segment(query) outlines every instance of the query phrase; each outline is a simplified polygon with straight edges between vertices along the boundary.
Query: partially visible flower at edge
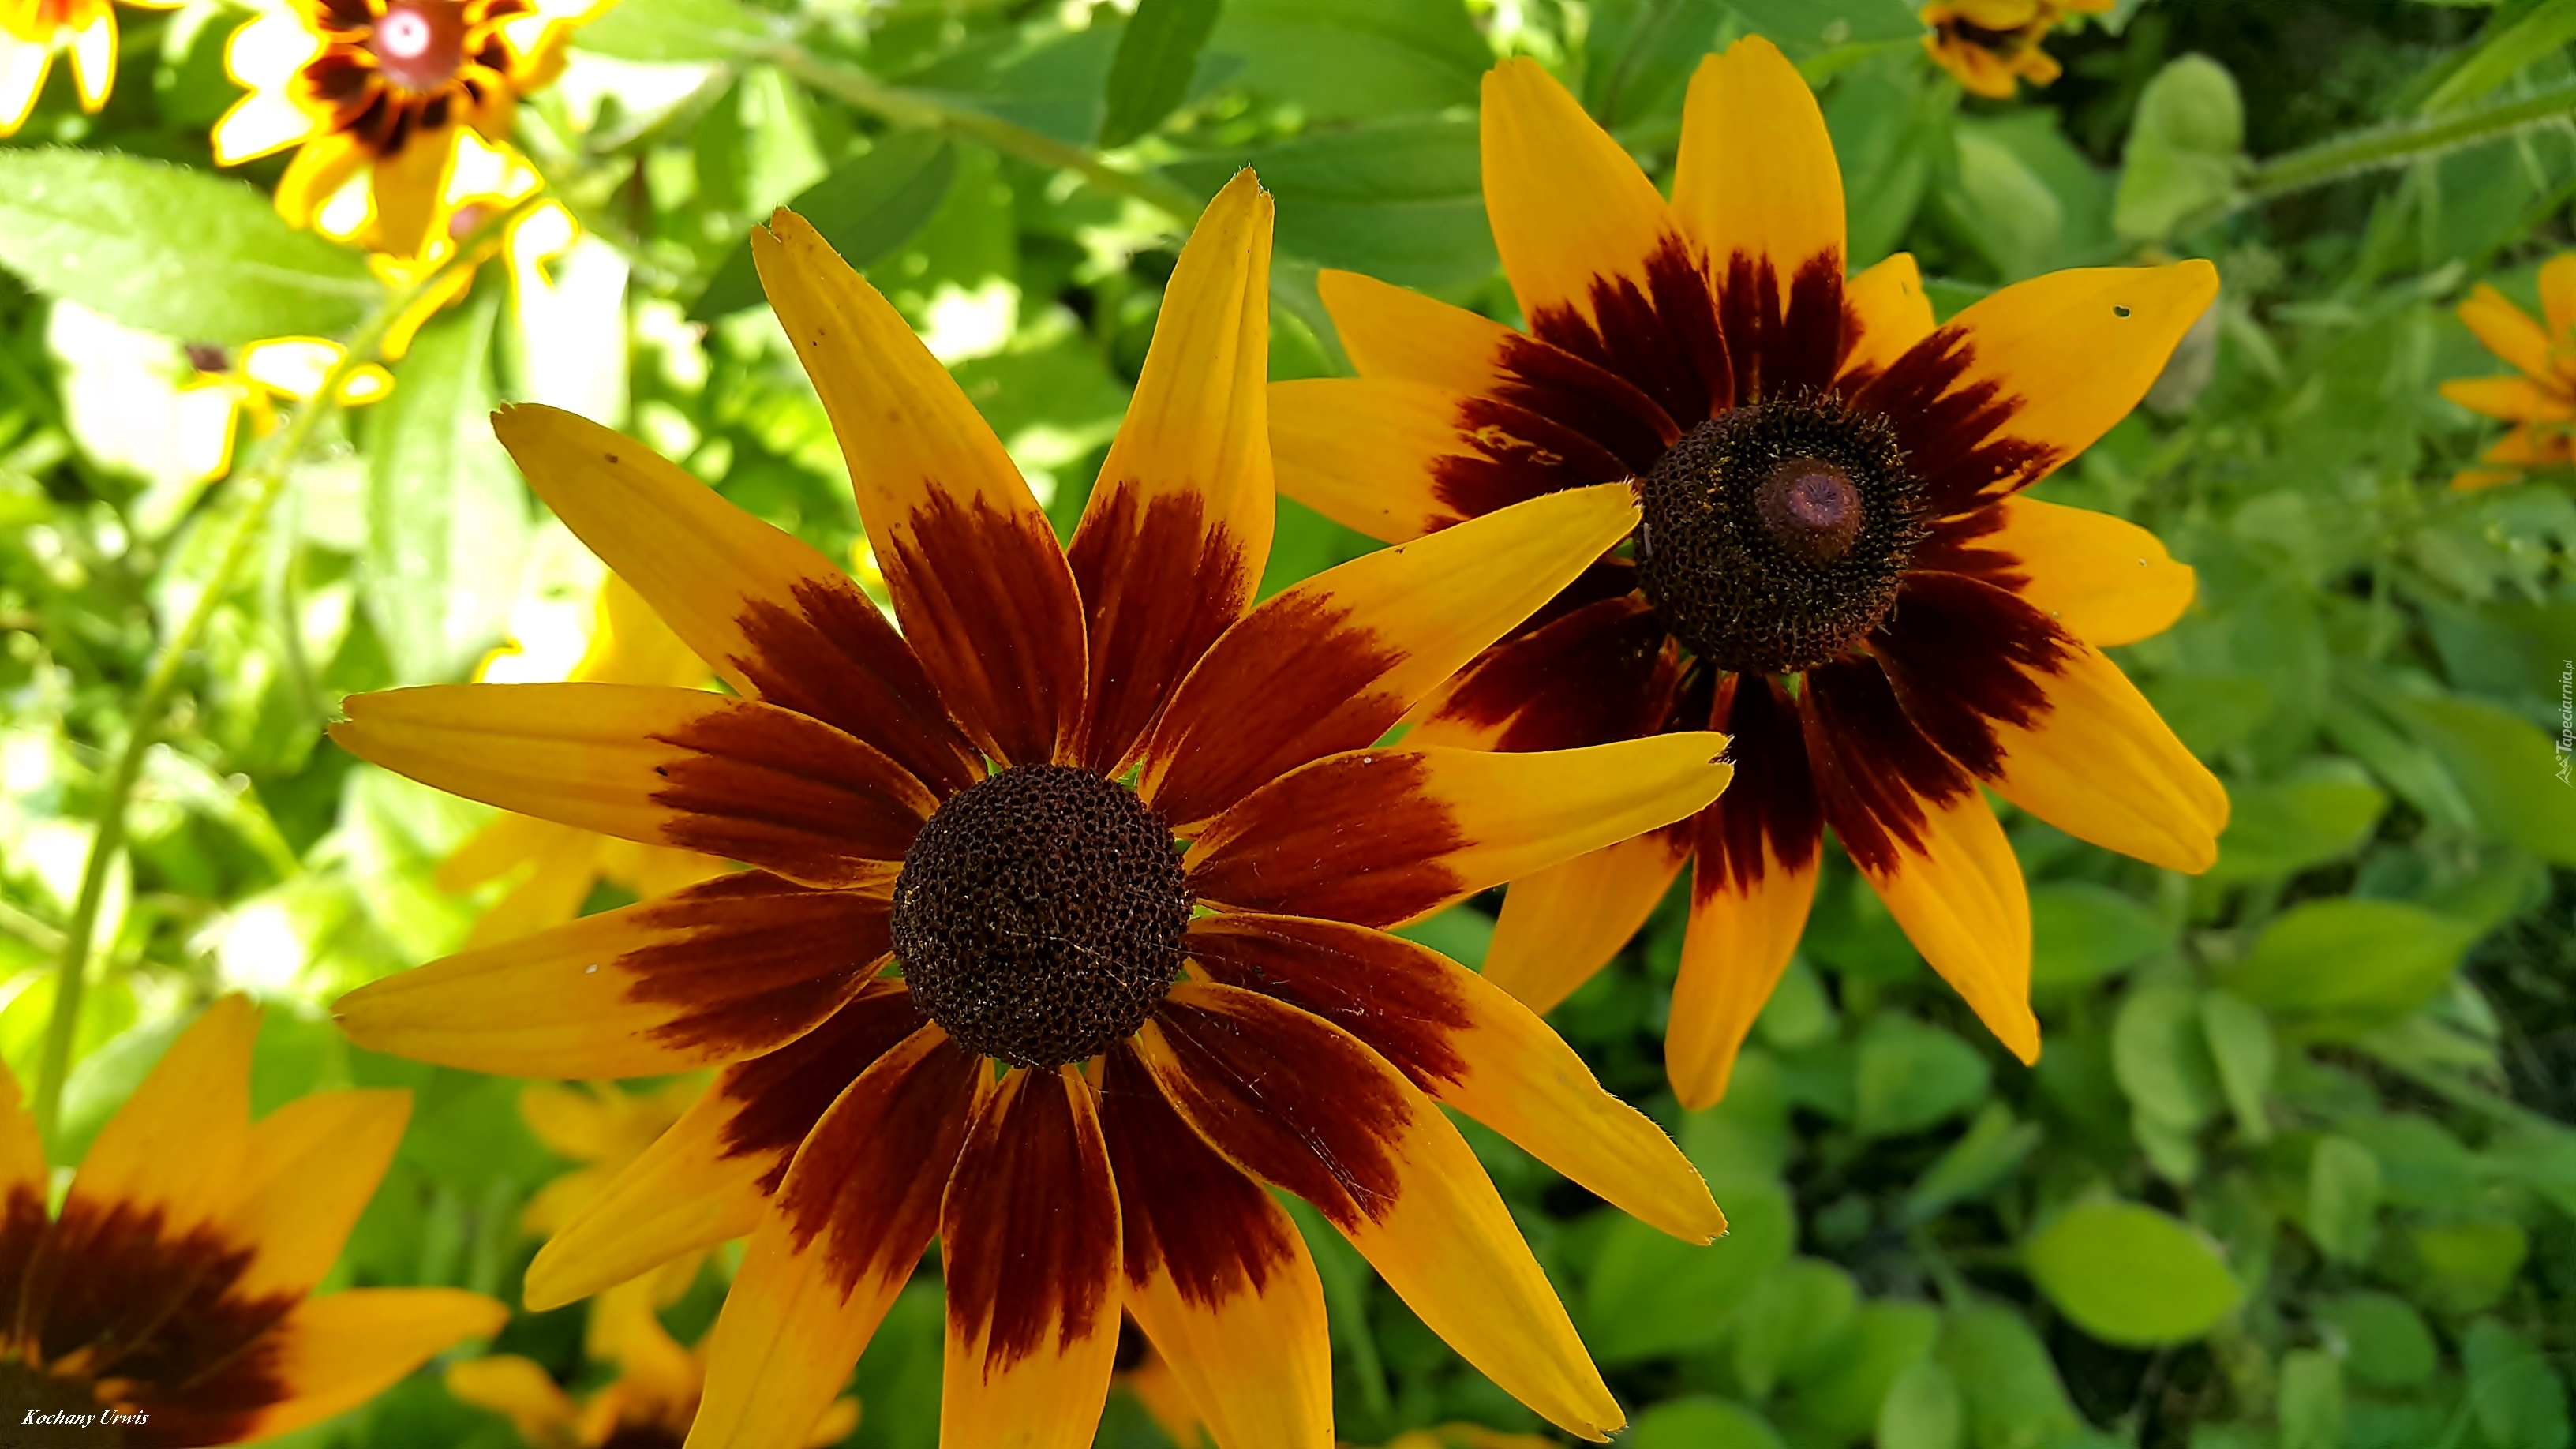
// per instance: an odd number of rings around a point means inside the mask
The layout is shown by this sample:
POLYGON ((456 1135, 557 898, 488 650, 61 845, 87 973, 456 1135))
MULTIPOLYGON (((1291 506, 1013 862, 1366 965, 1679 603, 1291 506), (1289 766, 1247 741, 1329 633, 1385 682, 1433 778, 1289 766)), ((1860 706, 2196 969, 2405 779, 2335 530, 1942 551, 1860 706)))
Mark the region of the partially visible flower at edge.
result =
POLYGON ((143 1417, 112 1426, 104 1442, 144 1449, 233 1444, 283 1433, 364 1403, 450 1344, 499 1331, 509 1311, 491 1297, 449 1288, 359 1288, 310 1298, 386 1171, 410 1113, 407 1091, 351 1090, 309 1094, 252 1123, 248 1081, 260 1013, 242 996, 218 999, 177 1040, 90 1146, 58 1215, 47 1221, 50 1168, 14 1077, 0 1067, 0 1325, 0 1417, 17 1426, 31 1413, 118 1411, 143 1417))
POLYGON ((2019 80, 2043 87, 2058 78, 2062 67, 2041 48, 2041 41, 2072 12, 2103 14, 2113 8, 2113 0, 1936 0, 1920 9, 1920 19, 1932 29, 1920 41, 1928 55, 1971 93, 1997 100, 2012 98, 2019 80))
POLYGON ((432 224, 417 251, 406 255, 380 251, 369 255, 370 268, 390 288, 402 288, 449 271, 413 299, 389 325, 383 345, 386 357, 400 359, 429 318, 467 295, 482 265, 497 255, 506 255, 514 304, 524 321, 530 294, 552 287, 545 263, 568 252, 581 235, 577 224, 564 206, 548 199, 490 235, 479 235, 488 220, 534 196, 544 184, 522 155, 509 145, 488 143, 462 132, 454 139, 455 157, 432 224), (448 266, 469 242, 474 250, 462 265, 448 266))
MULTIPOLYGON (((694 1076, 647 1091, 630 1092, 608 1083, 532 1083, 521 1090, 520 1113, 534 1136, 556 1154, 582 1164, 541 1187, 522 1211, 522 1225, 529 1234, 550 1239, 571 1223, 703 1095, 706 1081, 694 1076)), ((601 1296, 594 1305, 590 1337, 592 1357, 603 1357, 616 1315, 605 1308, 614 1297, 637 1297, 654 1307, 674 1302, 687 1291, 706 1255, 693 1250, 601 1296)))
MULTIPOLYGON (((476 922, 467 939, 468 948, 492 945, 572 920, 602 881, 622 887, 639 899, 653 899, 725 872, 725 862, 697 852, 635 842, 511 811, 498 815, 443 860, 434 878, 441 890, 461 894, 489 882, 524 873, 476 922)), ((699 688, 713 678, 708 668, 621 578, 605 573, 594 603, 594 620, 587 647, 567 677, 574 681, 699 688)), ((495 654, 477 674, 490 677, 508 654, 495 654)))
MULTIPOLYGON (((505 1415, 531 1449, 680 1449, 697 1409, 705 1378, 704 1351, 685 1349, 664 1328, 644 1295, 611 1293, 599 1300, 586 1353, 594 1361, 618 1364, 621 1375, 577 1404, 537 1362, 517 1355, 494 1355, 451 1364, 445 1379, 449 1393, 461 1401, 505 1415)), ((855 1398, 834 1399, 801 1442, 808 1447, 838 1443, 855 1428, 861 1411, 855 1398)))
POLYGON ((2509 431, 2480 457, 2494 467, 2463 469, 2450 482, 2456 490, 2484 489, 2520 480, 2528 469, 2576 464, 2576 252, 2553 257, 2539 272, 2539 287, 2545 326, 2487 283, 2479 283, 2457 309, 2458 316, 2490 351, 2522 374, 2446 380, 2439 385, 2442 396, 2468 410, 2513 424, 2509 431))
MULTIPOLYGON (((67 52, 84 112, 100 111, 113 90, 119 41, 112 0, 0 0, 0 137, 12 136, 23 126, 43 88, 56 52, 67 52)), ((127 0, 147 9, 173 9, 183 0, 127 0)))
MULTIPOLYGON (((314 337, 284 337, 251 342, 232 354, 213 344, 188 344, 187 356, 199 375, 181 390, 203 398, 204 405, 191 408, 183 420, 182 453, 197 477, 212 479, 230 471, 242 417, 248 416, 254 436, 265 436, 276 428, 276 400, 312 401, 346 352, 338 343, 314 337)), ((340 406, 357 406, 379 401, 393 390, 393 378, 383 367, 369 362, 351 370, 336 389, 340 406)))
POLYGON ((508 139, 517 100, 559 74, 567 35, 605 7, 606 0, 288 0, 243 24, 226 46, 226 71, 249 91, 217 122, 212 137, 216 162, 226 166, 300 147, 275 193, 278 211, 289 223, 399 257, 418 257, 432 241, 458 160, 457 141, 470 134, 496 145, 508 139))

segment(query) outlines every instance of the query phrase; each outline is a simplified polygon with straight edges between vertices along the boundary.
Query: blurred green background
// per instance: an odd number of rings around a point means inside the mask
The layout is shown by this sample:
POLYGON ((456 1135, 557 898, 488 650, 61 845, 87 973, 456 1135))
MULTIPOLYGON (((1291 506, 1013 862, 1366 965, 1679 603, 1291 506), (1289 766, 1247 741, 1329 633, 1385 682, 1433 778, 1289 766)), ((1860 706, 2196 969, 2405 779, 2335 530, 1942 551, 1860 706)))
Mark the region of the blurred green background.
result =
MULTIPOLYGON (((461 1284, 515 1299, 530 1195, 567 1168, 522 1122, 518 1084, 355 1052, 328 1025, 336 993, 455 948, 492 894, 450 895, 431 873, 489 813, 356 763, 319 736, 345 692, 465 677, 511 640, 534 678, 578 655, 597 568, 527 491, 483 422, 496 399, 562 402, 638 434, 744 507, 847 559, 865 548, 825 418, 751 277, 744 232, 780 203, 805 211, 926 333, 1068 529, 1126 402, 1187 217, 1241 163, 1278 196, 1273 376, 1344 369, 1312 284, 1321 266, 1367 271, 1515 321, 1478 196, 1476 84, 1498 55, 1537 55, 1664 181, 1697 57, 1748 30, 1774 37, 1817 83, 1847 177, 1853 266, 1914 250, 1944 315, 1996 285, 2066 266, 2207 255, 2225 290, 2141 410, 2040 492, 2138 519, 2199 570, 2200 602, 2121 660, 2235 798, 2218 868, 2193 880, 2106 854, 2007 813, 2031 887, 2044 1059, 2025 1071, 1982 1032, 1836 854, 1804 945, 1718 1108, 1682 1115, 1659 1061, 1683 901, 1551 1017, 1612 1088, 1669 1125, 1718 1191, 1734 1233, 1692 1249, 1622 1217, 1480 1128, 1468 1129, 1650 1449, 2337 1449, 2568 1449, 2576 1332, 2576 805, 2556 741, 2576 647, 2576 504, 2563 471, 2485 492, 2446 487, 2496 430, 2437 395, 2440 380, 2501 371, 2450 310, 2480 280, 2534 306, 2534 269, 2568 241, 2576 184, 2576 2, 2130 0, 2048 40, 2065 76, 2010 103, 1962 97, 1899 0, 627 0, 582 32, 564 77, 521 108, 518 139, 588 234, 534 286, 494 265, 397 363, 390 399, 325 419, 181 668, 110 865, 65 1103, 67 1162, 206 998, 241 988, 270 1003, 254 1088, 261 1111, 317 1086, 407 1084, 419 1095, 412 1130, 336 1276, 362 1284, 461 1284)), ((85 858, 155 650, 196 604, 252 494, 183 460, 185 344, 346 329, 375 293, 353 253, 284 251, 264 198, 211 170, 204 133, 237 93, 220 64, 239 6, 194 0, 171 13, 123 10, 125 76, 105 112, 83 117, 59 81, 0 164, 0 1058, 32 1084, 85 858)), ((1357 1445, 1456 1421, 1538 1433, 1539 1422, 1462 1363, 1325 1231, 1341 1433, 1357 1445)), ((937 1426, 938 1279, 925 1272, 859 1365, 860 1447, 930 1446, 937 1426)), ((507 1449, 508 1422, 448 1398, 433 1368, 367 1409, 294 1438, 305 1449, 507 1449)), ((1268 591, 1371 545, 1283 499, 1268 591)), ((496 1346, 590 1385, 577 1310, 517 1317, 496 1346)), ((1472 965, 1492 927, 1487 899, 1415 929, 1472 965)), ((722 1257, 664 1315, 691 1342, 722 1299, 722 1257)), ((1150 1415, 1122 1392, 1100 1442, 1163 1444, 1150 1415)))

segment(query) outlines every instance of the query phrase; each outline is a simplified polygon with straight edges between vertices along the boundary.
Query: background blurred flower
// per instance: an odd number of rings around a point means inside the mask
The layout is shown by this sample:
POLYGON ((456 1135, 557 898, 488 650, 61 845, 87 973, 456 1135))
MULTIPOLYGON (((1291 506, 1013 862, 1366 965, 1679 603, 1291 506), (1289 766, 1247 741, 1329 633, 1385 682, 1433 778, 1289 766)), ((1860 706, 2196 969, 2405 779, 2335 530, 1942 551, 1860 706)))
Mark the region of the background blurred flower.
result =
POLYGON ((1921 39, 1926 52, 1970 92, 1992 99, 2010 99, 2021 80, 2039 87, 2053 82, 2061 72, 2061 66, 2041 48, 2041 41, 2071 13, 2104 13, 2112 10, 2114 0, 1936 0, 1922 8, 1919 18, 1933 29, 1921 39))
MULTIPOLYGON (((546 1184, 524 1207, 521 1220, 529 1233, 549 1239, 566 1227, 703 1095, 707 1083, 693 1076, 648 1091, 628 1091, 601 1081, 576 1085, 534 1082, 521 1090, 520 1113, 536 1137, 555 1153, 582 1165, 546 1184)), ((703 1251, 686 1252, 596 1300, 592 1326, 595 1357, 602 1318, 596 1306, 629 1289, 637 1289, 650 1306, 676 1302, 689 1288, 706 1256, 703 1251)))
MULTIPOLYGON (((346 355, 341 345, 321 338, 290 337, 259 340, 232 352, 211 344, 192 344, 186 351, 199 376, 182 391, 202 395, 203 401, 191 404, 183 449, 205 478, 219 477, 229 471, 241 421, 247 417, 254 436, 265 436, 275 429, 277 400, 311 401, 346 355)), ((337 385, 338 400, 344 408, 375 402, 392 392, 393 378, 382 365, 367 363, 350 370, 337 385)))
MULTIPOLYGON (((24 123, 39 96, 56 53, 68 53, 83 110, 94 113, 104 105, 113 89, 120 45, 112 0, 0 0, 0 138, 14 134, 24 123)), ((184 0, 125 0, 141 8, 159 10, 173 8, 184 0)))
POLYGON ((2478 283, 2457 310, 2460 318, 2490 351, 2522 374, 2446 380, 2439 385, 2442 396, 2471 411, 2512 423, 2511 429, 2480 456, 2483 462, 2500 466, 2460 470, 2451 481, 2454 489, 2485 489, 2518 480, 2531 468, 2562 467, 2576 461, 2576 254, 2560 254, 2541 267, 2538 278, 2544 321, 2537 321, 2488 283, 2478 283))

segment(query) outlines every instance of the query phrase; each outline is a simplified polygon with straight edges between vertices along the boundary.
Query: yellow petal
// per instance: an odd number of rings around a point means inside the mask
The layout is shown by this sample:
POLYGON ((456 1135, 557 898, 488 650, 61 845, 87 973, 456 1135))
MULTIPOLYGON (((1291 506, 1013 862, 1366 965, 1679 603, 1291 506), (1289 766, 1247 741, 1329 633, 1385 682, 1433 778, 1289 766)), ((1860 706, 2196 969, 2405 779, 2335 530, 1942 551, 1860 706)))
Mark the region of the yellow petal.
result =
MULTIPOLYGON (((1808 271, 1840 284, 1844 265, 1844 199, 1838 163, 1820 110, 1803 77, 1770 41, 1757 35, 1740 39, 1722 55, 1703 56, 1689 88, 1673 185, 1672 211, 1687 234, 1705 250, 1711 272, 1729 289, 1768 278, 1785 304, 1791 296, 1793 279, 1808 271)), ((1839 333, 1840 316, 1810 318, 1792 310, 1788 326, 1820 326, 1839 333)))
POLYGON ((1973 790, 1946 804, 1926 803, 1920 848, 1901 847, 1895 868, 1882 872, 1863 865, 1862 873, 1929 964, 1957 990, 1993 1034, 2024 1063, 2036 1062, 2040 1048, 2038 1024, 2029 1007, 2030 927, 2027 893, 2016 857, 1982 795, 1973 790))
POLYGON ((463 1402, 507 1416, 523 1440, 532 1445, 555 1443, 577 1415, 573 1404, 540 1364, 518 1355, 495 1355, 450 1364, 443 1379, 450 1395, 463 1402))
POLYGON ((94 1141, 75 1176, 63 1212, 64 1220, 101 1224, 108 1213, 162 1214, 164 1236, 178 1238, 202 1226, 218 1226, 238 1198, 250 1145, 248 1076, 261 1014, 245 997, 230 994, 212 1003, 177 1039, 94 1141))
POLYGON ((231 1290, 244 1298, 307 1293, 330 1267, 390 1164, 410 1114, 410 1093, 396 1089, 319 1092, 288 1103, 252 1128, 239 1204, 227 1216, 234 1240, 254 1245, 257 1255, 231 1290))
POLYGON ((84 110, 93 114, 102 108, 113 89, 117 65, 118 37, 112 6, 100 5, 87 24, 71 32, 67 47, 76 85, 84 110))
POLYGON ((2552 376, 2549 337, 2538 322, 2489 284, 2478 283, 2457 310, 2461 320, 2494 355, 2535 379, 2552 376))
POLYGON ((1898 251, 1848 280, 1844 290, 1844 301, 1857 323, 1852 347, 1843 364, 1844 379, 1884 369, 1936 329, 1934 310, 1923 288, 1917 263, 1910 253, 1898 251))
POLYGON ((53 49, 52 43, 24 41, 0 28, 0 138, 15 134, 31 112, 51 68, 53 49))
POLYGON ((2079 643, 2042 681, 2050 709, 2031 729, 2000 720, 1995 730, 2003 752, 2002 772, 1992 785, 2007 800, 2076 837, 2167 868, 2198 874, 2213 865, 2230 810, 2225 789, 2176 737, 2116 665, 2091 646, 2079 643))
POLYGON ((1486 978, 1538 1012, 1547 1013, 1615 956, 1659 903, 1687 855, 1662 833, 1634 837, 1514 881, 1507 892, 1483 969, 1486 978))
POLYGON ((2576 338, 2576 253, 2561 253, 2542 265, 2538 275, 2538 284, 2548 331, 2558 338, 2576 338))
POLYGON ((357 1289, 308 1300, 296 1306, 270 1334, 276 1345, 234 1366, 258 1374, 252 1386, 284 1391, 284 1398, 256 1412, 243 1440, 264 1439, 315 1423, 371 1399, 442 1350, 462 1340, 497 1333, 510 1316, 506 1306, 486 1296, 448 1288, 357 1289))
POLYGON ((2508 375, 2492 377, 2445 380, 2438 386, 2442 396, 2465 409, 2502 420, 2518 422, 2564 420, 2576 416, 2576 399, 2563 390, 2554 390, 2530 378, 2508 375))
MULTIPOLYGON (((1673 995, 1666 1041, 1667 1073, 1685 1109, 1703 1109, 1724 1097, 1737 1053, 1790 961, 1805 927, 1818 875, 1821 854, 1812 854, 1798 867, 1785 866, 1765 844, 1760 873, 1748 882, 1738 881, 1730 870, 1704 858, 1695 868, 1690 916, 1673 995)), ((1729 803, 1723 800, 1714 809, 1723 813, 1729 803)))
POLYGON ((2180 617, 2196 594, 2196 576, 2192 567, 2173 561, 2160 540, 2148 530, 2110 515, 2016 496, 1999 504, 2000 528, 1977 541, 2015 555, 2027 580, 2014 591, 2084 641, 2103 648, 2130 643, 2162 632, 2180 617))

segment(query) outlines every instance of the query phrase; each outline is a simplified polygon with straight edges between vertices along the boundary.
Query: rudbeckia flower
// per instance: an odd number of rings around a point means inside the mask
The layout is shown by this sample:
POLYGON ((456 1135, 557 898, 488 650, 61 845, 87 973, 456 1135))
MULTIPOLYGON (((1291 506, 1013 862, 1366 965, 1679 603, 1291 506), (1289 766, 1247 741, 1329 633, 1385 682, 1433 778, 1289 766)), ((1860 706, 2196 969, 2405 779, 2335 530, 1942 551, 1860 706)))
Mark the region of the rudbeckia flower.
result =
MULTIPOLYGON (((533 1135, 550 1150, 581 1165, 544 1185, 523 1208, 522 1225, 529 1233, 550 1238, 574 1221, 704 1094, 705 1082, 692 1077, 646 1092, 628 1092, 596 1081, 578 1086, 535 1082, 523 1089, 519 1101, 521 1115, 533 1135)), ((649 1306, 675 1302, 689 1289, 703 1260, 703 1253, 687 1253, 670 1260, 648 1275, 601 1297, 602 1305, 632 1286, 649 1306)), ((592 1328, 595 1353, 604 1316, 595 1313, 592 1328)))
MULTIPOLYGON (((265 436, 276 427, 276 404, 280 399, 308 402, 315 398, 346 352, 339 344, 320 338, 286 337, 250 342, 234 353, 210 344, 190 344, 186 353, 198 376, 182 389, 188 403, 182 418, 181 452, 199 478, 220 478, 230 470, 242 418, 247 417, 255 436, 265 436)), ((376 402, 392 392, 393 378, 384 368, 371 362, 349 371, 337 388, 337 402, 345 408, 376 402)))
MULTIPOLYGON (((611 1295, 615 1306, 595 1319, 587 1353, 592 1360, 618 1365, 619 1376, 577 1404, 537 1362, 515 1355, 495 1355, 451 1364, 444 1379, 452 1397, 507 1416, 528 1449, 681 1449, 697 1409, 706 1376, 703 1354, 682 1347, 664 1328, 644 1297, 611 1295)), ((789 1449, 816 1449, 844 1440, 859 1421, 860 1405, 852 1398, 835 1399, 803 1435, 778 1441, 789 1449)))
MULTIPOLYGON (((484 946, 574 919, 600 883, 614 884, 643 899, 656 898, 723 872, 724 862, 697 852, 640 843, 521 813, 501 814, 470 837, 441 863, 434 879, 442 890, 460 894, 492 881, 518 877, 506 893, 476 920, 467 944, 484 946)), ((568 675, 570 680, 683 688, 702 686, 713 674, 630 586, 611 573, 602 579, 587 647, 568 675)), ((516 656, 500 655, 484 665, 488 677, 516 656)))
POLYGON ((2010 99, 2021 81, 2044 87, 2061 74, 2061 66, 2041 48, 2042 39, 2071 12, 2102 13, 2111 10, 2114 0, 1937 0, 1923 7, 1919 17, 1932 30, 1921 38, 1927 54, 1971 93, 1994 99, 2010 99))
MULTIPOLYGON (((0 0, 0 137, 12 136, 23 126, 43 88, 56 53, 68 53, 83 111, 94 113, 101 109, 113 90, 119 38, 111 0, 0 0)), ((127 0, 143 9, 171 9, 181 0, 127 0)))
POLYGON ((555 78, 569 30, 602 9, 603 0, 281 0, 241 26, 226 46, 226 71, 249 91, 218 121, 211 138, 218 165, 231 165, 300 147, 277 188, 276 207, 288 222, 401 257, 417 256, 427 242, 466 133, 497 143, 507 137, 518 98, 555 78))
POLYGON ((386 979, 339 1003, 354 1040, 408 1056, 518 1075, 617 1077, 725 1066, 713 1090, 531 1265, 528 1303, 562 1304, 708 1242, 752 1235, 718 1324, 693 1449, 765 1449, 796 1436, 834 1393, 934 1237, 947 1278, 944 1444, 1087 1445, 1110 1380, 1122 1309, 1136 1318, 1227 1446, 1330 1444, 1329 1352, 1317 1273, 1265 1182, 1308 1198, 1466 1360, 1555 1422, 1597 1439, 1622 1419, 1512 1219, 1440 1103, 1474 1115, 1608 1201, 1694 1241, 1723 1226, 1702 1182, 1658 1127, 1610 1097, 1544 1023, 1478 975, 1382 929, 1698 809, 1725 785, 1721 737, 1698 731, 1549 755, 1375 745, 1422 696, 1634 526, 1627 484, 1569 491, 1319 575, 1253 608, 1273 520, 1264 381, 1271 204, 1246 172, 1220 192, 1178 261, 1135 398, 1068 550, 961 389, 891 306, 789 212, 751 238, 764 286, 833 420, 901 632, 821 553, 727 505, 696 479, 619 434, 534 406, 503 413, 497 428, 539 493, 736 692, 593 684, 452 686, 353 696, 335 736, 357 754, 434 786, 578 826, 739 859, 754 870, 386 979))
POLYGON ((416 252, 398 255, 381 250, 369 256, 370 268, 388 288, 398 289, 431 280, 389 324, 381 347, 385 356, 398 360, 405 354, 420 329, 440 311, 468 295, 483 264, 497 255, 506 257, 516 317, 526 330, 532 296, 552 290, 544 264, 570 250, 581 234, 568 209, 548 199, 488 235, 481 235, 488 220, 519 205, 542 189, 542 179, 513 146, 487 144, 470 133, 456 137, 454 162, 437 208, 416 252), (460 265, 449 265, 469 243, 475 252, 460 265))
POLYGON ((1681 1100, 1696 1107, 1721 1096, 1737 1045, 1790 958, 1809 911, 1827 826, 1924 955, 2019 1057, 2036 1059, 2039 1031, 2027 1004, 2030 928, 2023 878, 1980 784, 2070 834, 2180 871, 2207 868, 2227 812, 2224 793, 2100 649, 2164 629, 2190 601, 2194 577, 2143 530, 2112 517, 2017 496, 2128 413, 2217 286, 2208 263, 2060 272, 2003 289, 1938 328, 1908 255, 1845 280, 1842 183, 1821 114, 1795 69, 1756 37, 1704 61, 1691 84, 1672 201, 1535 63, 1508 61, 1484 80, 1484 199, 1528 333, 1378 282, 1328 271, 1320 285, 1360 377, 1276 384, 1272 412, 1282 491, 1389 541, 1415 538, 1531 497, 1634 476, 1644 510, 1638 534, 1447 687, 1407 743, 1547 750, 1704 726, 1731 733, 1740 774, 1724 798, 1691 821, 1519 882, 1508 895, 1485 971, 1544 1011, 1616 953, 1687 860, 1698 864, 1665 1055, 1681 1100))
POLYGON ((2458 316, 2490 351, 2522 374, 2443 381, 2441 395, 2460 406, 2514 425, 2480 459, 2495 467, 2461 470, 2451 482, 2455 489, 2482 489, 2518 480, 2529 468, 2564 467, 2576 462, 2576 253, 2555 257, 2541 268, 2539 280, 2545 327, 2487 283, 2479 283, 2458 309, 2458 316))
POLYGON ((457 1340, 495 1333, 509 1315, 494 1299, 453 1289, 359 1289, 310 1298, 388 1166, 409 1115, 407 1092, 373 1090, 314 1093, 252 1123, 247 1086, 260 1015, 243 997, 217 1000, 179 1038, 89 1148, 58 1214, 48 1221, 49 1166, 15 1080, 0 1067, 0 1407, 11 1445, 112 1443, 135 1449, 234 1444, 273 1436, 358 1406, 457 1340))

